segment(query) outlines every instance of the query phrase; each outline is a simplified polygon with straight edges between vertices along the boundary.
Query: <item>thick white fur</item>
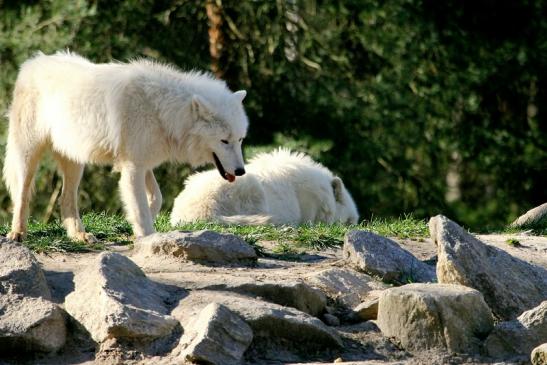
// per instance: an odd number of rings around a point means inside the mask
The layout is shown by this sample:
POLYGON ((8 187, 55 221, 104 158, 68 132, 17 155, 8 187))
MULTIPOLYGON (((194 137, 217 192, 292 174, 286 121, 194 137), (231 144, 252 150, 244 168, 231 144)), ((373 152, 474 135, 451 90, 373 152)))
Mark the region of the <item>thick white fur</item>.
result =
POLYGON ((294 225, 311 222, 327 222, 358 223, 358 212, 352 197, 344 186, 341 179, 335 176, 326 168, 302 153, 293 153, 286 149, 279 149, 272 152, 258 155, 246 165, 247 174, 231 184, 226 183, 214 170, 194 174, 187 179, 184 189, 176 199, 171 215, 171 224, 206 220, 210 220, 227 223, 256 225, 265 223, 294 225))
POLYGON ((79 217, 77 205, 77 189, 86 163, 111 164, 121 173, 120 189, 127 215, 136 237, 153 233, 153 219, 161 207, 161 193, 151 170, 166 160, 186 162, 194 166, 213 162, 213 151, 217 154, 225 170, 233 175, 235 170, 243 168, 241 141, 246 133, 248 122, 242 104, 245 91, 232 93, 223 82, 208 75, 195 72, 183 73, 172 67, 143 60, 128 63, 94 64, 82 57, 64 51, 50 56, 39 53, 22 65, 15 85, 13 99, 9 114, 9 130, 3 174, 14 204, 14 213, 10 237, 21 241, 25 234, 29 203, 34 175, 43 150, 52 150, 63 175, 63 188, 61 198, 61 212, 68 235, 75 239, 94 241, 93 237, 85 232, 79 217))

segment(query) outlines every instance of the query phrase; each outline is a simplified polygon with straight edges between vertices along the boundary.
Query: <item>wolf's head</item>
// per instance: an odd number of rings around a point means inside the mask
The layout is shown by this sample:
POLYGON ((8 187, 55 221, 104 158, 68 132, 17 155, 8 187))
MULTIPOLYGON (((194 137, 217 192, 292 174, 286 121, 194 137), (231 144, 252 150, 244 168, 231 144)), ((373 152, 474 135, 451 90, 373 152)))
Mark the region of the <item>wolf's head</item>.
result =
POLYGON ((244 175, 245 171, 241 147, 243 139, 245 138, 248 126, 248 120, 242 104, 243 100, 246 95, 246 91, 241 90, 231 94, 220 103, 212 103, 205 98, 199 95, 193 95, 191 104, 194 121, 194 125, 193 132, 200 140, 201 149, 205 150, 211 160, 208 161, 215 164, 221 176, 230 182, 234 181, 236 177, 244 175))
POLYGON ((336 214, 335 221, 338 221, 342 223, 356 224, 358 221, 359 215, 354 201, 350 194, 339 177, 335 176, 331 183, 336 203, 336 214))

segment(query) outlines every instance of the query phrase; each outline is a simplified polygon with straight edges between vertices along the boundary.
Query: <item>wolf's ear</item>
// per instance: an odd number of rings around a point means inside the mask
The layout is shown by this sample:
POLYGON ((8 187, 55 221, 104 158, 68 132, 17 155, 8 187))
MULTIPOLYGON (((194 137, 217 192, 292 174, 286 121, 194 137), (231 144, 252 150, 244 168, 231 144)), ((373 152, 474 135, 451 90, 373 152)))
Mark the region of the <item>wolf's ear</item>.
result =
POLYGON ((333 190, 334 195, 337 202, 342 203, 343 201, 343 188, 344 186, 342 180, 338 177, 337 176, 332 179, 331 183, 333 190))
POLYGON ((234 92, 233 96, 234 95, 240 102, 243 102, 244 98, 246 97, 247 93, 245 90, 241 90, 234 92))
POLYGON ((212 109, 210 104, 204 98, 199 95, 194 94, 192 97, 191 103, 192 111, 196 116, 199 115, 204 116, 209 115, 212 113, 212 109))

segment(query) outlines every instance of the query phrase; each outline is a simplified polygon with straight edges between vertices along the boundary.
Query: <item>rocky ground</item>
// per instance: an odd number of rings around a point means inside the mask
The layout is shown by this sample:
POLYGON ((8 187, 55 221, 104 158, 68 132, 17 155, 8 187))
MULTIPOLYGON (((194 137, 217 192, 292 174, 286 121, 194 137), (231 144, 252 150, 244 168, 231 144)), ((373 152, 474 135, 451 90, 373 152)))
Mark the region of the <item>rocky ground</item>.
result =
MULTIPOLYGON (((547 238, 523 234, 472 236, 444 216, 436 216, 430 222, 431 239, 396 241, 364 231, 354 231, 346 235, 344 247, 317 252, 309 251, 290 261, 271 253, 264 257, 257 257, 254 249, 235 236, 209 232, 156 234, 135 242, 134 248, 111 245, 107 251, 81 254, 32 254, 24 247, 6 240, 0 244, 0 363, 57 364, 182 364, 191 362, 221 364, 305 364, 328 363, 365 364, 456 364, 525 363, 543 364, 546 358, 547 326, 547 238)), ((267 254, 269 242, 260 242, 267 254)))

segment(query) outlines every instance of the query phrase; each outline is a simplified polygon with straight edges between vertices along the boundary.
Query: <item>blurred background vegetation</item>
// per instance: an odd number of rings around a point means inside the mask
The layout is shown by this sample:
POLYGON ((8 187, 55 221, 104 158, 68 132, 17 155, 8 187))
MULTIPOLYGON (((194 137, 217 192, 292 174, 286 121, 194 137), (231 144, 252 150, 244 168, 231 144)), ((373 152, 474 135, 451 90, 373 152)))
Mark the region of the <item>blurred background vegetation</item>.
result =
MULTIPOLYGON (((547 114, 545 109, 547 93, 547 6, 543 0, 494 1, 490 0, 402 0, 386 1, 364 0, 275 0, 267 1, 107 0, 0 0, 0 139, 4 149, 7 121, 4 117, 19 64, 38 50, 48 53, 67 48, 98 62, 146 57, 178 65, 182 69, 207 69, 226 80, 231 88, 249 90, 245 104, 251 123, 248 144, 254 146, 284 145, 308 152, 341 176, 357 201, 363 218, 399 216, 407 212, 423 218, 441 212, 476 230, 506 224, 525 210, 547 201, 547 114)), ((116 175, 105 167, 87 167, 81 189, 82 211, 120 211, 116 175)), ((55 202, 61 184, 50 157, 39 170, 33 216, 46 220, 59 214, 55 202)), ((169 209, 189 170, 186 166, 164 165, 156 171, 165 199, 164 209, 169 209)), ((0 187, 0 219, 9 219, 9 200, 3 183, 0 187)))

